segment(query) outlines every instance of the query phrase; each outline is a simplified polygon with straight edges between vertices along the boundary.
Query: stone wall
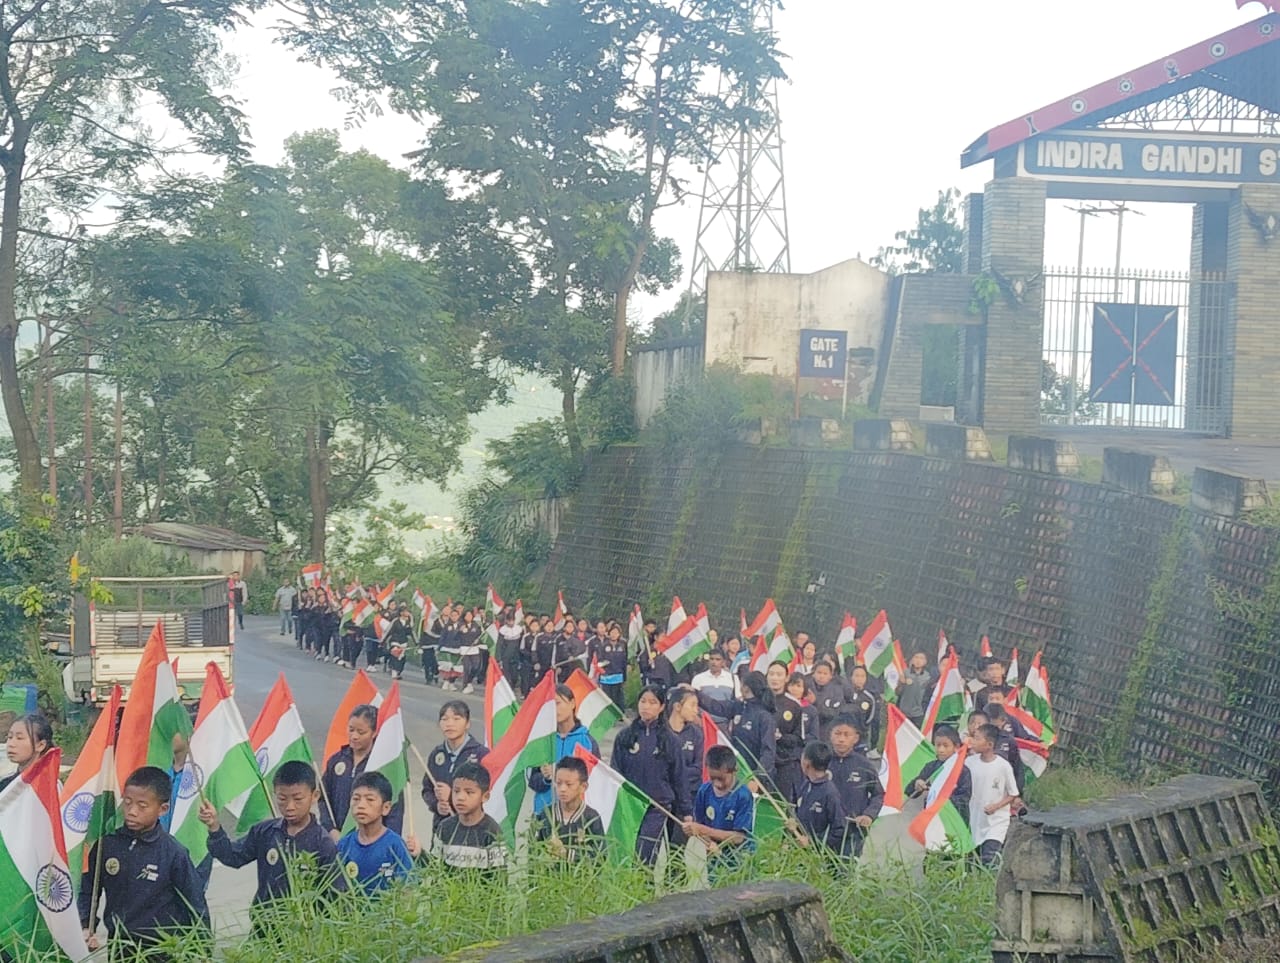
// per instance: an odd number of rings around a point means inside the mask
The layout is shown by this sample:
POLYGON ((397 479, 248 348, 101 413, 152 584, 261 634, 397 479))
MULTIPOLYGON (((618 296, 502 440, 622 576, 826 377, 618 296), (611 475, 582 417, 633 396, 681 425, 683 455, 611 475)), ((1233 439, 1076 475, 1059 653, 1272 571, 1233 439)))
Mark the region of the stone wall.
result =
POLYGON ((941 628, 971 663, 983 632, 1003 654, 1017 644, 1025 667, 1036 649, 1045 651, 1063 747, 1125 767, 1153 766, 1247 776, 1273 788, 1280 773, 1280 649, 1274 640, 1280 601, 1280 536, 1273 531, 1077 480, 903 453, 739 448, 682 460, 648 448, 617 448, 593 460, 544 574, 542 601, 548 606, 559 588, 581 611, 622 616, 635 601, 649 614, 665 617, 672 594, 707 603, 715 626, 734 632, 742 607, 750 617, 766 596, 775 597, 789 629, 811 631, 831 642, 845 607, 864 623, 883 606, 905 648, 933 652, 941 628), (826 574, 824 589, 805 591, 821 572, 826 574))

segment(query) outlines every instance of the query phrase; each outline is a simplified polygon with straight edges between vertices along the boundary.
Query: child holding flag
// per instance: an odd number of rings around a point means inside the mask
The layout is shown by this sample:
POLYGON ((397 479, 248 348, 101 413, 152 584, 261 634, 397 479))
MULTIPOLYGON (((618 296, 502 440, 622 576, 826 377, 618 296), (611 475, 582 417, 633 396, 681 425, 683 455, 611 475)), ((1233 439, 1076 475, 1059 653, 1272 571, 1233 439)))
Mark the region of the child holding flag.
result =
POLYGON ((586 804, 585 796, 588 786, 588 767, 576 754, 559 758, 554 770, 555 801, 534 817, 534 835, 536 840, 546 843, 551 853, 571 864, 599 857, 605 852, 606 838, 602 820, 598 812, 586 804))
POLYGON ((678 687, 671 690, 668 698, 667 725, 674 734, 678 742, 682 769, 688 793, 691 799, 703 782, 705 739, 700 714, 698 693, 688 687, 678 687))
POLYGON ((369 894, 385 890, 393 881, 407 878, 414 859, 420 850, 415 837, 403 838, 384 824, 392 809, 394 794, 390 781, 380 772, 364 772, 354 781, 351 798, 351 810, 357 827, 342 836, 337 844, 337 852, 346 878, 359 885, 364 892, 369 894))
MULTIPOLYGON (((573 691, 568 685, 556 685, 555 694, 555 706, 557 730, 554 736, 553 759, 557 761, 574 756, 574 747, 583 746, 595 756, 599 756, 599 747, 597 741, 579 721, 576 715, 576 704, 573 691)), ((527 770, 527 785, 535 792, 533 812, 535 816, 540 814, 551 804, 556 776, 553 764, 548 764, 527 770)))
POLYGON ((422 797, 435 814, 437 823, 453 814, 451 806, 453 780, 458 769, 465 764, 478 764, 489 754, 489 749, 477 741, 469 732, 470 718, 470 707, 464 700, 451 700, 441 707, 438 718, 444 741, 432 750, 427 757, 427 775, 423 778, 422 797))
POLYGON ((861 856, 865 838, 884 801, 884 789, 880 781, 878 768, 867 758, 865 753, 857 750, 864 737, 864 731, 858 721, 850 714, 840 714, 831 726, 830 740, 832 751, 830 767, 831 779, 839 794, 848 821, 844 828, 842 856, 857 858, 861 856))
POLYGON ((621 711, 625 709, 623 692, 628 662, 628 644, 622 637, 622 628, 615 622, 609 625, 604 639, 593 639, 588 648, 588 661, 594 659, 599 666, 600 672, 599 685, 621 711))
POLYGON ((636 842, 637 854, 644 864, 652 866, 656 861, 661 840, 679 831, 679 826, 671 822, 668 811, 679 819, 690 812, 691 801, 681 762, 679 744, 674 734, 662 719, 665 697, 661 688, 650 685, 641 689, 637 704, 637 718, 615 738, 611 766, 654 801, 644 816, 636 842))
POLYGON ((683 828, 688 836, 701 838, 706 846, 708 874, 713 882, 721 873, 732 869, 740 852, 751 849, 755 802, 751 792, 739 782, 737 775, 737 759, 732 747, 717 745, 708 749, 706 757, 708 780, 699 787, 693 803, 693 815, 685 818, 683 828))
MULTIPOLYGON (((342 747, 327 760, 322 781, 324 796, 329 805, 320 808, 321 823, 336 844, 349 814, 351 794, 355 778, 364 772, 376 737, 378 722, 378 709, 372 705, 357 705, 349 715, 347 730, 348 744, 342 747)), ((398 800, 387 818, 387 824, 394 832, 400 832, 404 816, 404 800, 398 800)))
POLYGON ((122 944, 120 957, 127 959, 155 947, 169 935, 189 933, 193 927, 209 928, 209 918, 204 894, 187 850, 163 829, 159 821, 168 808, 173 786, 168 775, 156 766, 143 766, 130 774, 122 790, 123 827, 93 844, 79 894, 79 915, 89 950, 99 949, 97 897, 104 898, 102 918, 106 921, 109 940, 122 944))
POLYGON ((453 776, 450 806, 452 814, 446 818, 436 820, 430 853, 450 868, 475 870, 485 878, 495 879, 506 864, 506 851, 502 836, 502 829, 495 819, 484 811, 484 804, 488 801, 491 782, 490 774, 484 766, 473 762, 459 764, 453 776))
MULTIPOLYGON (((936 759, 925 764, 913 785, 912 796, 918 796, 928 791, 935 775, 958 750, 962 745, 960 734, 953 726, 943 724, 935 727, 932 740, 936 755, 936 759)), ((957 783, 950 796, 951 802, 961 814, 968 818, 969 810, 969 803, 972 793, 972 780, 967 765, 959 775, 957 783)))
POLYGON ((251 905, 257 911, 289 893, 298 873, 306 871, 297 858, 301 853, 313 857, 321 886, 339 890, 345 888, 334 843, 312 812, 319 799, 315 772, 311 765, 301 760, 289 760, 278 766, 272 780, 276 808, 282 815, 254 824, 242 838, 232 841, 221 827, 216 808, 206 801, 200 805, 199 818, 209 830, 208 847, 210 856, 229 867, 238 868, 253 862, 257 864, 257 888, 251 905))
POLYGON ((1011 807, 1020 795, 1012 768, 1006 759, 997 754, 997 746, 1002 732, 995 726, 988 723, 979 727, 971 740, 969 756, 965 761, 971 777, 972 791, 969 808, 969 825, 980 862, 985 866, 992 866, 998 863, 1011 820, 1011 807))

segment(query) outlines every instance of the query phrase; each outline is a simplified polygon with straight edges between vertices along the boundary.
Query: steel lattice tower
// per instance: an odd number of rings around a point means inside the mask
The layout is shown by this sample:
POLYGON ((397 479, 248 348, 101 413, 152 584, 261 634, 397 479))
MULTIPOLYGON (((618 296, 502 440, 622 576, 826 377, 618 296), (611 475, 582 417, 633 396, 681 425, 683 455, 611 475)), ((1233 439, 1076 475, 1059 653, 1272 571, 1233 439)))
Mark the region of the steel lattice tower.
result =
MULTIPOLYGON (((783 161, 783 146, 776 80, 770 80, 761 92, 751 93, 741 87, 727 91, 731 104, 754 116, 750 120, 715 130, 711 145, 711 159, 705 173, 689 287, 691 295, 704 294, 707 271, 790 272, 790 262, 783 161)), ((758 0, 752 5, 750 30, 772 34, 773 25, 773 2, 758 0)), ((725 95, 728 81, 721 75, 719 93, 725 95)))

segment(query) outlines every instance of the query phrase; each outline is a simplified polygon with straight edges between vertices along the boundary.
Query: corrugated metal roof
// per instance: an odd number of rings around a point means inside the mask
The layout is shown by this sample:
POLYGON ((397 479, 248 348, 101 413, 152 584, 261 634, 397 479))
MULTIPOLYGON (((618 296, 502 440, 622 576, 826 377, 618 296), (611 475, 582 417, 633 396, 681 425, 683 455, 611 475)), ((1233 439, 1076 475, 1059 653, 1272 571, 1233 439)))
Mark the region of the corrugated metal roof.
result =
POLYGON ((1193 86, 1204 86, 1227 93, 1274 112, 1280 107, 1275 101, 1274 87, 1275 55, 1269 52, 1264 59, 1249 54, 1280 41, 1280 15, 1272 13, 1071 95, 985 132, 962 153, 961 166, 966 167, 992 158, 995 154, 1030 138, 1058 128, 1086 125, 1165 98, 1193 86), (1260 69, 1264 69, 1266 83, 1255 83, 1260 69))
POLYGON ((269 547, 270 542, 243 535, 224 529, 212 526, 173 522, 160 522, 141 526, 134 532, 154 542, 189 548, 205 550, 264 551, 269 547))

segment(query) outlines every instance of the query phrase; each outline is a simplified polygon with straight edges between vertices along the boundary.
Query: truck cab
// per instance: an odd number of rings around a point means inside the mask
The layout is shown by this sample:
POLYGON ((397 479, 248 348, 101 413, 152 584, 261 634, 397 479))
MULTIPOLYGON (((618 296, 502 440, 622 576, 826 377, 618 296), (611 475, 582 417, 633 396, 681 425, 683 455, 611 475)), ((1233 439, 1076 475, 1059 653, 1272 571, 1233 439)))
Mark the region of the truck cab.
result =
POLYGON ((147 642, 156 623, 162 623, 169 659, 175 663, 180 698, 191 708, 199 702, 209 661, 215 662, 230 686, 233 682, 234 618, 227 580, 215 575, 150 578, 95 578, 99 591, 77 595, 73 601, 70 640, 72 658, 62 673, 67 699, 93 707, 107 702, 114 685, 120 684, 126 701, 147 642))

